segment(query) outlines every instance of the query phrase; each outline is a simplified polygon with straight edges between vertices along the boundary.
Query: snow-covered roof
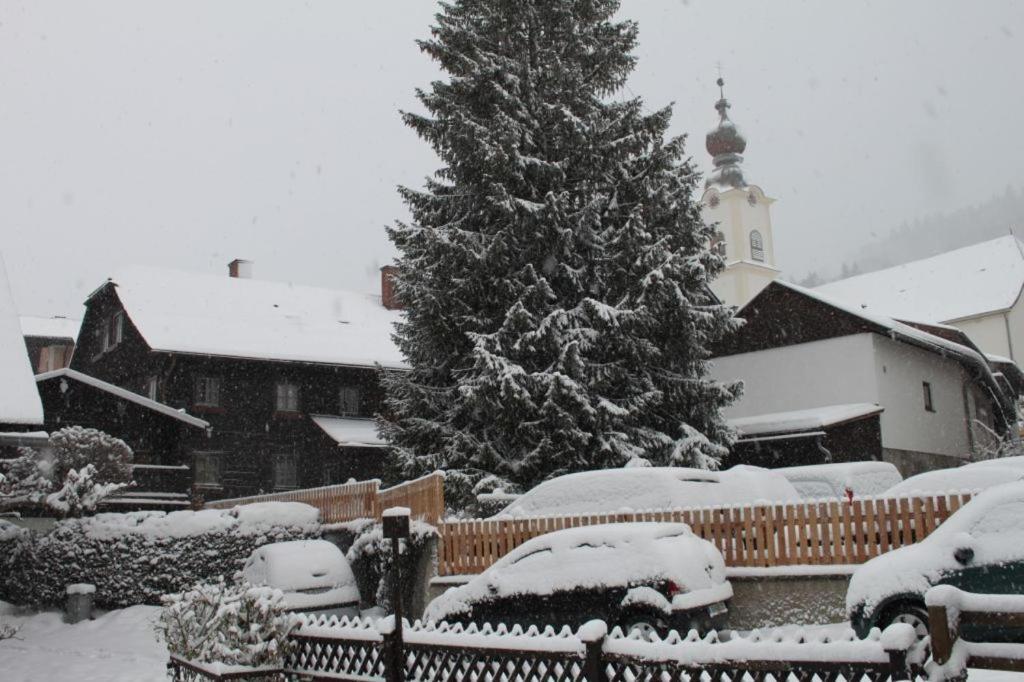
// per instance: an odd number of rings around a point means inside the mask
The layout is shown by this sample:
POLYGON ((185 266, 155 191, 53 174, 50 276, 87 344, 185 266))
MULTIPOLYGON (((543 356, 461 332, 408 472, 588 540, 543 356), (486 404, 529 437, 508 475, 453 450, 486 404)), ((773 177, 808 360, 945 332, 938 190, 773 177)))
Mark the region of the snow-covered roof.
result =
POLYGON ((253 279, 200 274, 160 268, 130 267, 111 279, 127 315, 152 350, 244 358, 359 366, 407 367, 392 338, 393 325, 401 313, 383 308, 379 296, 253 279))
POLYGON ((350 418, 325 415, 309 415, 314 423, 341 446, 382 448, 387 447, 387 443, 377 435, 376 421, 372 419, 350 418))
POLYGON ((890 268, 849 278, 817 287, 815 291, 840 299, 871 312, 883 314, 895 318, 926 322, 947 322, 1010 309, 1019 297, 1024 286, 1024 244, 1010 235, 890 268))
POLYGON ((42 403, 35 383, 32 379, 32 368, 11 292, 3 259, 0 257, 0 423, 37 426, 43 424, 44 418, 42 403))
MULTIPOLYGON (((810 289, 780 280, 775 280, 770 286, 778 285, 792 290, 884 329, 893 338, 914 344, 944 355, 949 354, 956 355, 990 372, 988 362, 982 353, 970 347, 954 342, 883 315, 854 305, 848 302, 823 293, 817 289, 810 289)), ((742 317, 742 312, 738 315, 742 317)))
POLYGON ((76 340, 81 322, 81 320, 59 316, 51 317, 21 316, 20 321, 22 332, 25 337, 31 337, 76 340))
POLYGON ((165 415, 193 426, 206 429, 210 426, 208 422, 188 414, 183 410, 176 409, 125 389, 69 368, 63 368, 40 374, 35 377, 37 383, 57 378, 64 378, 74 380, 93 387, 143 407, 165 415))
POLYGON ((855 403, 823 406, 814 408, 735 418, 728 420, 729 425, 738 431, 741 437, 753 436, 774 433, 790 433, 820 429, 860 419, 881 413, 884 407, 868 403, 855 403))

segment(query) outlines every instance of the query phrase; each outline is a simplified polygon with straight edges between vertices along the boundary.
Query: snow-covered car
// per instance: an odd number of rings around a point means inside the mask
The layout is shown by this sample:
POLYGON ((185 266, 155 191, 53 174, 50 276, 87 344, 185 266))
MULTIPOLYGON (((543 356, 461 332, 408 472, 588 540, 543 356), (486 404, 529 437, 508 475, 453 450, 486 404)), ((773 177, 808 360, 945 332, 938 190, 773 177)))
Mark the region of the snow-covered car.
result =
POLYGON ((910 495, 923 495, 943 493, 954 491, 971 491, 982 490, 1008 482, 1024 479, 1024 468, 997 464, 993 462, 975 463, 960 467, 935 470, 912 476, 884 491, 886 496, 910 495))
POLYGON ((724 471, 711 471, 681 467, 667 468, 654 467, 611 469, 570 474, 558 477, 542 483, 516 499, 497 516, 523 516, 610 513, 632 510, 661 509, 794 501, 801 499, 799 493, 781 474, 759 467, 740 465, 724 471))
POLYGON ((355 616, 359 614, 360 596, 355 577, 344 555, 336 545, 325 540, 304 540, 268 544, 255 549, 244 564, 241 576, 252 585, 264 585, 280 589, 284 594, 286 608, 292 611, 317 614, 355 616))
POLYGON ((594 618, 641 633, 719 629, 726 625, 732 587, 726 578, 724 560, 715 546, 695 536, 686 524, 624 523, 581 527, 552 532, 532 539, 515 549, 483 573, 435 598, 427 607, 424 618, 436 621, 464 622, 576 627, 594 618))
POLYGON ((904 479, 892 463, 876 461, 859 461, 857 462, 833 463, 779 468, 773 470, 788 479, 804 499, 823 499, 846 498, 850 493, 855 497, 881 494, 904 479))
MULTIPOLYGON (((924 602, 925 592, 934 585, 948 584, 970 592, 997 594, 1024 594, 1024 482, 1011 482, 984 490, 954 514, 921 542, 886 553, 869 561, 857 569, 851 579, 846 598, 847 613, 855 630, 862 638, 874 627, 883 628, 894 621, 912 624, 921 636, 927 633, 927 612, 924 602)), ((1024 632, 1001 633, 1016 641, 1024 641, 1024 632)), ((986 632, 985 639, 992 639, 994 633, 986 632)), ((971 634, 965 631, 965 637, 971 640, 971 634)))

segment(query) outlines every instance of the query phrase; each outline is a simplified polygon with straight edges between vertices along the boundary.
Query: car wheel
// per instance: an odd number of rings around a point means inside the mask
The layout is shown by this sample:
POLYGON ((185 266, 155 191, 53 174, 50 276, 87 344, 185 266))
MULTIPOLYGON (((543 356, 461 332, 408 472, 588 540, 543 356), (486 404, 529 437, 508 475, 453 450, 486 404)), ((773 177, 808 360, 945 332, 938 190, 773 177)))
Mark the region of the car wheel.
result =
POLYGON ((913 602, 901 602, 891 607, 887 610, 884 618, 880 620, 879 626, 883 629, 892 623, 904 623, 913 626, 918 641, 929 635, 928 613, 924 606, 913 602))
POLYGON ((651 641, 660 635, 664 626, 662 619, 653 614, 643 613, 631 614, 623 618, 621 625, 624 633, 627 636, 637 635, 639 639, 646 641, 651 641))

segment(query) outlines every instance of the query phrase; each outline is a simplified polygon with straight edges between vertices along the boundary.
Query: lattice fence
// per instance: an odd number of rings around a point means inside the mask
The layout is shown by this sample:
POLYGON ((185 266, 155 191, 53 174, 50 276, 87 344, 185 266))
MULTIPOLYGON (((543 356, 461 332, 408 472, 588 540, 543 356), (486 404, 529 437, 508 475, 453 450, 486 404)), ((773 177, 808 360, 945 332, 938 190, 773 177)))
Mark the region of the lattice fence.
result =
MULTIPOLYGON (((786 636, 754 634, 721 642, 714 632, 702 638, 692 631, 686 638, 673 632, 663 640, 646 641, 614 629, 610 634, 602 621, 592 621, 576 631, 532 628, 420 624, 406 625, 400 638, 391 617, 373 624, 368 621, 307 618, 291 638, 294 644, 277 679, 342 679, 366 682, 398 682, 411 679, 420 682, 690 682, 696 680, 736 682, 795 679, 805 681, 835 682, 841 675, 846 681, 908 679, 922 675, 923 648, 914 643, 913 630, 906 625, 889 626, 896 629, 858 641, 851 631, 831 641, 819 635, 797 631, 786 636)), ((179 677, 175 680, 228 679, 227 677, 179 677)), ((185 669, 172 660, 172 674, 185 669)))

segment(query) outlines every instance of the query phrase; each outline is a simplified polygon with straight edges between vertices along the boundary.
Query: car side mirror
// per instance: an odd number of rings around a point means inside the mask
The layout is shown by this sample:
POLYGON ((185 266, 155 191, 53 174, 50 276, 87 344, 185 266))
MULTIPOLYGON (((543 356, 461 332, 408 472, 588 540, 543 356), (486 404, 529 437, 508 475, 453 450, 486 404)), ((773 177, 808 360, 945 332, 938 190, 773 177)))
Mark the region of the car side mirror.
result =
POLYGON ((954 552, 954 557, 959 564, 964 565, 969 563, 973 560, 975 553, 972 547, 959 547, 954 552))

